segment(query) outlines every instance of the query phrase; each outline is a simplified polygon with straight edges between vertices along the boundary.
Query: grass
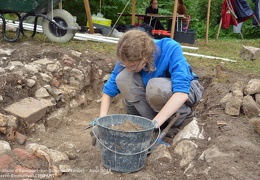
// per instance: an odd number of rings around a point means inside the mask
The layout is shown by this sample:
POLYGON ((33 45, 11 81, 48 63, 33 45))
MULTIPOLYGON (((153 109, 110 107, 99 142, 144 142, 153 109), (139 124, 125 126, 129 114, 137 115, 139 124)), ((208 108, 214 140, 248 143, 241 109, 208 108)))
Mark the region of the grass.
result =
MULTIPOLYGON (((185 55, 188 61, 193 67, 202 68, 208 67, 207 68, 215 69, 218 64, 223 64, 226 70, 234 71, 240 73, 255 74, 259 74, 260 70, 260 57, 256 60, 245 60, 241 59, 240 54, 243 46, 251 46, 255 47, 260 48, 260 39, 249 40, 237 38, 238 39, 233 39, 219 38, 218 40, 210 39, 206 45, 206 39, 197 39, 195 44, 181 44, 187 46, 198 47, 199 49, 197 50, 183 49, 184 52, 188 52, 218 57, 232 59, 238 62, 229 62, 220 60, 204 58, 185 55)), ((72 40, 66 43, 56 43, 52 42, 42 34, 38 34, 33 38, 25 37, 21 35, 17 41, 34 41, 43 42, 50 45, 55 45, 63 47, 71 48, 75 50, 82 51, 94 50, 98 53, 104 53, 109 55, 115 55, 116 44, 105 43, 89 41, 84 41, 72 40)))
POLYGON ((244 45, 245 46, 251 46, 255 47, 260 48, 260 46, 259 39, 251 40, 233 39, 229 39, 209 40, 207 46, 206 44, 206 40, 204 39, 200 39, 195 42, 194 46, 198 47, 200 49, 198 50, 190 50, 184 49, 185 52, 189 52, 206 55, 218 57, 222 58, 226 58, 237 61, 238 62, 229 62, 220 60, 203 58, 194 57, 190 56, 186 56, 188 61, 192 64, 192 66, 198 67, 201 68, 205 67, 214 68, 219 64, 224 64, 225 68, 225 69, 238 72, 239 73, 246 73, 259 74, 260 70, 259 71, 260 65, 260 56, 258 60, 244 60, 240 57, 240 53, 244 45))

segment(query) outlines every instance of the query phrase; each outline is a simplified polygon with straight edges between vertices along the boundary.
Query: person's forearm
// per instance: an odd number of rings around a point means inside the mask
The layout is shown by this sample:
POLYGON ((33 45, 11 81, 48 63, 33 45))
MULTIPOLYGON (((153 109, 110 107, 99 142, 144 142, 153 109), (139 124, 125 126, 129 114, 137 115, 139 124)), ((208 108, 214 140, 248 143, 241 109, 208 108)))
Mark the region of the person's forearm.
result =
POLYGON ((112 99, 110 96, 104 93, 103 94, 101 104, 100 113, 100 117, 108 115, 109 110, 110 108, 110 106, 112 99))
POLYGON ((187 101, 188 97, 189 96, 185 93, 174 93, 161 110, 154 118, 153 120, 155 120, 158 122, 157 129, 160 126, 170 117, 187 101))

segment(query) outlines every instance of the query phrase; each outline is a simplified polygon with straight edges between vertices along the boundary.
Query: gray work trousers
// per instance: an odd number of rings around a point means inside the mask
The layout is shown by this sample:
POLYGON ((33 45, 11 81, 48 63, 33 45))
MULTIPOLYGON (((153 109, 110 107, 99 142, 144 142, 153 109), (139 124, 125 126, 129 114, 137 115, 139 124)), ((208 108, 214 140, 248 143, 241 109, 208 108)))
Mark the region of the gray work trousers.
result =
MULTIPOLYGON (((118 74, 116 80, 117 86, 125 99, 126 109, 128 113, 134 115, 138 115, 149 119, 153 119, 156 115, 163 107, 172 95, 172 84, 169 78, 154 78, 150 79, 146 87, 143 85, 141 74, 133 72, 129 72, 125 69, 118 74)), ((175 122, 174 126, 179 126, 191 112, 191 107, 185 103, 180 107, 178 111, 180 115, 177 121, 175 122)))

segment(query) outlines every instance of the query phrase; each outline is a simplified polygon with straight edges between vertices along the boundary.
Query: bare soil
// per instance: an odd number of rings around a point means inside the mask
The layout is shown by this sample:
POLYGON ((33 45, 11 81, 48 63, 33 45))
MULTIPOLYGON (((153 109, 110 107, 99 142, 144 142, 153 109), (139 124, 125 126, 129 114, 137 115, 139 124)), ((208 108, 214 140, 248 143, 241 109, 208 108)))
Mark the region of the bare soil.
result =
MULTIPOLYGON (((219 103, 220 99, 226 95, 231 89, 232 85, 239 80, 245 82, 257 77, 256 75, 244 74, 222 70, 221 77, 215 77, 212 68, 196 69, 194 66, 193 70, 201 77, 201 82, 205 88, 205 92, 202 100, 195 109, 199 123, 204 129, 205 140, 195 140, 198 147, 193 170, 184 175, 186 167, 179 166, 180 156, 174 152, 174 147, 168 148, 173 160, 162 162, 161 161, 150 163, 147 161, 142 169, 135 173, 119 173, 111 171, 102 166, 101 161, 101 153, 97 148, 92 146, 90 132, 92 128, 85 130, 85 127, 99 115, 99 111, 100 103, 95 101, 101 98, 103 83, 102 78, 96 78, 97 75, 93 69, 92 76, 92 83, 86 91, 92 100, 87 103, 82 107, 73 110, 58 126, 52 127, 47 127, 47 132, 32 132, 27 134, 28 138, 27 143, 35 142, 46 146, 53 149, 66 142, 76 145, 75 152, 76 156, 69 161, 63 163, 71 166, 72 172, 63 174, 60 179, 87 179, 85 180, 96 179, 108 180, 115 179, 170 179, 224 179, 228 180, 233 179, 239 179, 243 180, 247 179, 254 180, 260 179, 260 139, 258 134, 254 132, 253 126, 248 122, 249 118, 242 114, 239 116, 230 116, 225 114, 219 103), (208 162, 198 159, 206 149, 217 146, 220 151, 229 155, 224 158, 216 158, 214 162, 208 162), (217 126, 217 121, 225 121, 228 125, 221 127, 217 126)), ((25 42, 19 41, 14 43, 7 43, 1 42, 5 47, 15 49, 11 56, 2 66, 6 65, 10 61, 21 61, 24 63, 28 63, 34 60, 46 57, 61 60, 63 56, 67 52, 68 48, 63 47, 51 44, 34 41, 30 41, 31 46, 26 46, 25 42)), ((10 104, 29 96, 33 96, 35 89, 29 88, 17 91, 14 87, 18 83, 22 83, 23 80, 16 77, 7 77, 6 79, 0 78, 0 93, 4 98, 0 105, 3 114, 2 108, 10 104)), ((112 69, 106 66, 105 59, 110 58, 114 61, 114 57, 110 55, 97 53, 91 50, 87 50, 91 52, 89 57, 83 57, 99 65, 104 72, 109 73, 112 69)), ((120 94, 113 102, 110 114, 121 114, 126 113, 124 107, 120 94)), ((171 142, 172 139, 166 137, 166 142, 171 142)), ((14 147, 19 145, 15 144, 14 147)))
POLYGON ((136 131, 140 131, 145 129, 141 126, 132 122, 129 120, 128 120, 123 123, 119 125, 115 125, 111 124, 110 128, 114 130, 117 130, 125 132, 136 131))

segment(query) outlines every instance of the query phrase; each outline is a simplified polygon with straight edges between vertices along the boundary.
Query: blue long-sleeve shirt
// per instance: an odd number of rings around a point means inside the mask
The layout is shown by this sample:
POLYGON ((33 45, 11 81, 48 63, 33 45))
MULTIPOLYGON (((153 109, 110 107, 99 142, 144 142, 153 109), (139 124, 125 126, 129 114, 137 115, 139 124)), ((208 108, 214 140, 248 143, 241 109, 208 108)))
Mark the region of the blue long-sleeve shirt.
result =
MULTIPOLYGON (((172 83, 172 91, 173 93, 177 92, 181 92, 189 94, 190 90, 190 82, 197 76, 192 72, 191 68, 183 54, 180 44, 170 38, 164 38, 159 40, 154 40, 157 48, 157 50, 154 55, 154 66, 156 70, 152 72, 141 70, 139 73, 141 74, 144 85, 146 88, 148 81, 152 78, 163 77, 170 78, 172 83)), ((113 97, 120 93, 116 83, 116 77, 120 72, 124 68, 118 63, 117 63, 108 80, 104 86, 103 91, 106 94, 113 97)))

